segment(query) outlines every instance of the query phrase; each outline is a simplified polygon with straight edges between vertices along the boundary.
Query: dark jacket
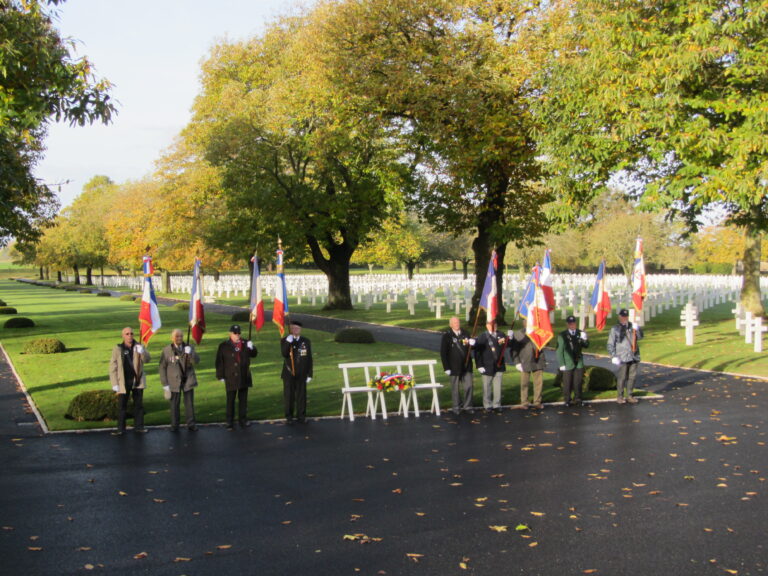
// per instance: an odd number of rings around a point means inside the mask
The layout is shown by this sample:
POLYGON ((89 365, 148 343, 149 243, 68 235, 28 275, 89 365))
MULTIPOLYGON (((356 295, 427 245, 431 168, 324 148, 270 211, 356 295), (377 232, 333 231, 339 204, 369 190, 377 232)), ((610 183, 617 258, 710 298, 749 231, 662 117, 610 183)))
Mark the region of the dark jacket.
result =
POLYGON ((187 345, 183 343, 179 348, 172 344, 167 345, 162 351, 159 363, 159 373, 161 382, 163 386, 168 386, 173 393, 183 390, 187 392, 198 385, 194 365, 199 363, 199 356, 195 351, 193 346, 191 354, 184 353, 184 347, 187 345))
POLYGON ((473 367, 472 355, 468 354, 470 336, 465 330, 460 329, 458 337, 450 327, 442 336, 441 345, 441 358, 444 371, 450 370, 452 376, 459 376, 472 371, 473 367))
POLYGON ((217 351, 216 362, 216 379, 225 381, 226 390, 231 391, 247 387, 252 387, 252 379, 250 371, 250 358, 257 357, 257 350, 255 346, 250 351, 245 340, 240 340, 240 346, 239 358, 234 343, 228 339, 220 344, 217 351))
POLYGON ((296 378, 305 381, 313 376, 313 361, 310 340, 302 336, 298 340, 294 339, 293 342, 287 342, 287 336, 281 339, 281 353, 284 358, 284 362, 281 377, 284 379, 296 378), (294 358, 292 363, 291 356, 294 358))
POLYGON ((507 338, 502 332, 498 331, 491 333, 485 331, 476 338, 476 343, 474 348, 475 360, 478 368, 485 368, 484 376, 492 376, 498 372, 505 372, 506 369, 503 354, 504 344, 507 338))
POLYGON ((514 332, 514 336, 510 346, 512 361, 515 365, 521 364, 524 372, 532 372, 544 369, 546 365, 545 354, 542 352, 538 352, 536 348, 524 330, 519 330, 514 332))
POLYGON ((587 339, 581 339, 579 330, 575 330, 576 334, 572 336, 567 328, 558 335, 556 352, 559 364, 559 366, 565 366, 567 370, 571 370, 584 367, 583 356, 582 350, 590 345, 587 339))

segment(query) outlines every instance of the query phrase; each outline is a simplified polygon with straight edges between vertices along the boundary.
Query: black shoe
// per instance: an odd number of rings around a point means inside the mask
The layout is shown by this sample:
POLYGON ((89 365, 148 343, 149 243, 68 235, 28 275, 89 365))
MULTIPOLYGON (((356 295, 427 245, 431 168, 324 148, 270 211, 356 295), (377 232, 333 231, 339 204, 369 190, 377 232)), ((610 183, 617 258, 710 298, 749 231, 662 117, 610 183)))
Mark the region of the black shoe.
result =
POLYGON ((170 431, 173 432, 178 432, 179 428, 178 426, 172 426, 171 428, 170 426, 170 431))
POLYGON ((197 431, 198 429, 197 425, 190 425, 192 426, 188 426, 188 430, 191 431, 197 431))
POLYGON ((469 414, 474 414, 474 409, 472 408, 467 408, 463 410, 469 414))
POLYGON ((498 408, 495 408, 495 412, 499 414, 503 412, 501 411, 504 410, 500 407, 496 407, 498 408))
POLYGON ((141 434, 145 434, 149 431, 147 429, 142 427, 143 428, 135 428, 133 432, 141 434))
POLYGON ((232 423, 228 423, 226 426, 226 428, 229 432, 230 431, 234 429, 234 425, 232 423))
POLYGON ((304 424, 306 423, 306 419, 307 418, 301 417, 297 419, 297 422, 300 424, 304 424))
POLYGON ((567 400, 564 404, 565 407, 570 407, 574 405, 570 402, 568 401, 567 400))
POLYGON ((112 431, 111 434, 113 436, 120 436, 124 435, 124 431, 118 430, 114 431, 112 431))
POLYGON ((458 408, 454 408, 453 407, 452 412, 454 415, 458 415, 460 414, 460 410, 458 408))

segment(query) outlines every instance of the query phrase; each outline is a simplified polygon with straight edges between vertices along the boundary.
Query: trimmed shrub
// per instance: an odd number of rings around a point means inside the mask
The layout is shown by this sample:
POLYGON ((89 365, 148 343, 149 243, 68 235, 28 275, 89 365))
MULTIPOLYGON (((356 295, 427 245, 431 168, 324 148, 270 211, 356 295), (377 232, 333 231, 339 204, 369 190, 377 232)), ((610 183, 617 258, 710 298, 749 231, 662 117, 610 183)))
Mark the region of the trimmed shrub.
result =
POLYGON ((49 354, 62 353, 66 351, 64 343, 57 339, 51 338, 42 338, 40 339, 32 340, 26 343, 23 350, 24 354, 49 354))
MULTIPOLYGON (((596 366, 587 366, 585 369, 583 385, 583 390, 596 392, 608 390, 616 389, 617 385, 617 380, 615 375, 611 370, 596 366)), ((562 372, 558 371, 555 380, 554 386, 558 387, 562 387, 562 372)))
POLYGON ((0 306, 0 314, 15 314, 17 313, 17 309, 9 306, 0 306))
POLYGON ((334 338, 335 342, 342 343, 360 343, 365 344, 376 343, 373 334, 368 330, 357 328, 344 328, 336 333, 334 338))
POLYGON ((7 328, 25 328, 34 327, 35 323, 31 319, 24 317, 17 316, 9 319, 5 322, 4 327, 7 328))
POLYGON ((236 312, 232 314, 231 319, 234 322, 250 322, 250 311, 242 311, 240 312, 236 312))
POLYGON ((122 301, 134 301, 135 297, 134 295, 130 294, 125 294, 121 296, 120 296, 119 300, 122 301))
POLYGON ((85 294, 90 294, 94 291, 92 289, 86 288, 80 288, 82 289, 78 289, 78 292, 85 294))
POLYGON ((96 293, 96 296, 101 297, 111 297, 111 293, 107 291, 100 291, 96 293))
MULTIPOLYGON (((66 418, 78 421, 93 421, 116 420, 118 416, 118 406, 117 395, 111 390, 93 390, 80 393, 72 399, 65 415, 66 418)), ((129 399, 128 406, 129 417, 132 417, 132 399, 129 399)))
POLYGON ((64 287, 64 290, 68 292, 74 292, 78 291, 78 289, 74 287, 70 286, 66 286, 68 287, 64 287))
POLYGON ((0 306, 4 306, 3 307, 7 306, 6 302, 1 299, 0 300, 0 306))
POLYGON ((189 303, 187 302, 178 302, 173 305, 173 309, 180 310, 189 310, 189 303))

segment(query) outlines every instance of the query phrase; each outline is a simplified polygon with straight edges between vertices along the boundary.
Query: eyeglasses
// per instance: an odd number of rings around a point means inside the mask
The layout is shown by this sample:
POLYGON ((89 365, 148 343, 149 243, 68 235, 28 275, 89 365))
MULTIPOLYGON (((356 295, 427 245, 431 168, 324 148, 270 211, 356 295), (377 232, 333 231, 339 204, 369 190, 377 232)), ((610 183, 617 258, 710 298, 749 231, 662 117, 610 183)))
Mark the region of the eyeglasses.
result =
POLYGON ((123 335, 133 335, 133 332, 124 332, 123 335))

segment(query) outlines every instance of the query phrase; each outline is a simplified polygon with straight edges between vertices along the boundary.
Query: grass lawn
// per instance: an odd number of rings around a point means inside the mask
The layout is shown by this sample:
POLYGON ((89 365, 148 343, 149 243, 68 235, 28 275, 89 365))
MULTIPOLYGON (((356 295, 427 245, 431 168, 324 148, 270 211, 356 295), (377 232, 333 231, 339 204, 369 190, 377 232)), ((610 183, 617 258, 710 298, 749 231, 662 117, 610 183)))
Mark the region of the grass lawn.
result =
MULTIPOLYGON (((117 299, 22 284, 0 279, 0 298, 18 309, 19 315, 33 319, 38 326, 31 329, 0 329, 0 339, 51 430, 81 429, 113 426, 115 422, 73 422, 64 417, 72 398, 83 391, 109 388, 108 367, 111 350, 120 340, 120 328, 129 325, 137 328, 138 304, 117 299), (53 355, 28 355, 22 353, 25 342, 39 337, 56 337, 64 342, 69 352, 53 355)), ((339 415, 341 408, 341 373, 336 364, 364 359, 386 360, 436 358, 436 354, 402 346, 379 343, 368 345, 335 343, 331 334, 306 329, 305 334, 312 340, 315 359, 315 375, 308 393, 308 416, 339 415)), ((281 366, 277 332, 270 326, 254 338, 259 354, 253 364, 254 386, 249 397, 249 417, 253 419, 282 418, 282 382, 279 377, 281 366)), ((199 422, 220 422, 224 420, 224 389, 215 379, 214 361, 217 344, 226 338, 230 320, 228 316, 209 313, 207 317, 208 332, 200 347, 201 362, 197 370, 200 384, 196 392, 196 414, 199 422)), ((171 328, 186 326, 187 312, 161 307, 163 327, 150 343, 149 349, 154 358, 148 365, 148 389, 145 393, 146 421, 148 425, 169 423, 168 406, 163 396, 156 368, 160 350, 168 342, 171 328)), ((513 370, 504 377, 503 404, 513 404, 519 400, 519 376, 513 370)), ((553 376, 545 375, 544 401, 557 401, 561 390, 552 386, 553 376)), ((476 373, 475 406, 482 405, 480 378, 476 373)), ((441 406, 450 408, 450 391, 446 388, 441 391, 441 406)), ((428 392, 424 392, 420 404, 428 407, 428 392)), ((355 398, 356 407, 359 411, 364 405, 362 398, 355 398)), ((390 410, 396 408, 396 398, 388 402, 390 410)), ((0 326, 10 317, 0 318, 0 326)), ((615 392, 602 394, 611 398, 615 392)), ((439 375, 446 384, 447 377, 439 375)), ((445 321, 435 323, 441 327, 445 321)))

